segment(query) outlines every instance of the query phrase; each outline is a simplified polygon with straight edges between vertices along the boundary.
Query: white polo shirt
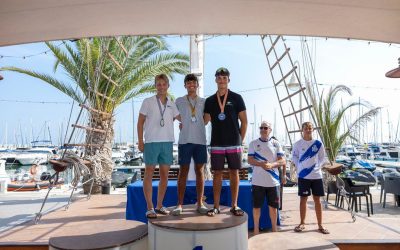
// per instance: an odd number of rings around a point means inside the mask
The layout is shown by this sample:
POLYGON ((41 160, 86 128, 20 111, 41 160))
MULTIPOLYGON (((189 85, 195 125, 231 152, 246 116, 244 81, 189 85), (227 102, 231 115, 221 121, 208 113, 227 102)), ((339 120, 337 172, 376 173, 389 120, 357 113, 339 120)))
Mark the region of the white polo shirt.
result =
MULTIPOLYGON (((277 140, 271 139, 271 138, 265 141, 260 138, 252 141, 249 145, 248 156, 252 156, 256 160, 261 162, 264 161, 275 162, 279 156, 283 157, 284 153, 280 144, 277 140)), ((270 170, 266 170, 261 167, 257 166, 253 166, 252 181, 252 185, 267 187, 273 187, 280 185, 279 171, 277 167, 270 170)))
POLYGON ((313 140, 307 141, 303 139, 298 140, 293 146, 292 155, 292 160, 295 165, 297 170, 298 178, 309 179, 322 179, 322 174, 321 167, 327 160, 325 155, 325 151, 324 146, 322 142, 318 140, 313 140))
MULTIPOLYGON (((141 107, 139 113, 146 116, 144 127, 144 135, 145 143, 158 142, 175 142, 174 133, 174 118, 179 115, 179 112, 174 102, 173 102, 168 98, 164 114, 164 126, 161 126, 160 124, 162 117, 160 113, 159 107, 157 103, 159 100, 155 97, 157 96, 154 96, 144 99, 141 107)), ((164 110, 164 106, 160 101, 161 110, 164 110)))

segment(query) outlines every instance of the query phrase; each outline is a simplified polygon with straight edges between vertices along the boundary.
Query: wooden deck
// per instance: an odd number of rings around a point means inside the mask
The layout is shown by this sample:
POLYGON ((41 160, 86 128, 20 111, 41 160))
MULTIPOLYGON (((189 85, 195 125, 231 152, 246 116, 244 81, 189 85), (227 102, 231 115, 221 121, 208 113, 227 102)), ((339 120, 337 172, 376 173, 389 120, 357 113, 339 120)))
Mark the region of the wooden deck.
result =
MULTIPOLYGON (((252 237, 252 231, 249 232, 249 243, 250 249, 262 249, 262 244, 255 245, 256 241, 268 243, 268 249, 288 249, 309 248, 322 246, 326 249, 383 249, 387 250, 400 249, 400 207, 395 207, 392 195, 388 196, 386 208, 382 208, 379 202, 379 190, 373 188, 374 214, 370 218, 366 214, 366 209, 363 203, 361 212, 357 213, 357 220, 353 223, 350 215, 347 210, 339 209, 331 205, 323 213, 324 226, 332 233, 328 235, 318 233, 312 199, 309 200, 308 205, 306 231, 297 234, 292 230, 299 222, 299 199, 294 189, 285 189, 281 221, 280 232, 276 233, 264 232, 256 237, 252 237)), ((48 249, 48 242, 51 237, 62 237, 95 234, 106 236, 112 236, 115 232, 137 228, 144 231, 148 230, 146 226, 137 222, 125 220, 125 213, 126 195, 94 195, 90 201, 83 199, 74 202, 71 206, 69 211, 59 210, 43 216, 42 221, 37 226, 30 222, 12 228, 0 233, 0 249, 48 249)), ((332 205, 334 200, 329 200, 332 205)))
POLYGON ((323 224, 331 233, 327 235, 321 234, 317 229, 316 219, 313 201, 310 196, 307 205, 306 229, 302 233, 297 233, 292 229, 299 224, 299 199, 294 189, 292 193, 284 193, 283 202, 283 211, 281 211, 281 224, 279 232, 275 233, 268 232, 264 232, 257 236, 253 239, 252 232, 249 232, 249 249, 261 249, 268 244, 268 249, 333 249, 337 247, 340 249, 383 249, 387 250, 396 249, 400 249, 400 207, 394 207, 393 196, 390 197, 389 206, 383 209, 379 201, 379 191, 374 186, 371 190, 373 195, 374 209, 374 214, 369 217, 367 216, 365 203, 363 203, 361 212, 356 213, 356 222, 353 223, 350 214, 347 210, 337 208, 333 205, 335 196, 331 195, 328 208, 323 210, 323 224))
POLYGON ((0 233, 0 249, 48 249, 49 241, 50 238, 56 239, 56 242, 61 241, 73 241, 80 237, 85 240, 73 245, 76 249, 87 249, 94 245, 98 248, 104 248, 110 246, 119 246, 129 243, 147 236, 147 225, 141 222, 125 220, 125 213, 126 195, 93 195, 89 201, 83 198, 72 203, 68 211, 64 211, 63 208, 43 216, 41 221, 36 225, 31 221, 13 228, 7 231, 0 233))

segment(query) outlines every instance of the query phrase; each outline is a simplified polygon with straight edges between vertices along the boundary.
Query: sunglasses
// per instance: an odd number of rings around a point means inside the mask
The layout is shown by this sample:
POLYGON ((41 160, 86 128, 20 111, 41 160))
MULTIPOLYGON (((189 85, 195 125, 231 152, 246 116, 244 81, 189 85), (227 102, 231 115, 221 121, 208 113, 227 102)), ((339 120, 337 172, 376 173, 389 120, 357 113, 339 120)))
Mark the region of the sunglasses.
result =
POLYGON ((259 127, 260 130, 268 130, 272 128, 269 127, 259 127))

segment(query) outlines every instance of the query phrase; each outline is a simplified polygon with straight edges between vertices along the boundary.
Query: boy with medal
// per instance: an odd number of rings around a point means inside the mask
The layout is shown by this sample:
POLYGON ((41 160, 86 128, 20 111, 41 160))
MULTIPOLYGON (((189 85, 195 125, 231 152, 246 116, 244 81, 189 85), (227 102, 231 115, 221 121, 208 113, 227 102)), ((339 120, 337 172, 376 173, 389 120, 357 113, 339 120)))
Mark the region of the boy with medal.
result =
POLYGON ((138 147, 141 152, 144 152, 145 172, 143 182, 143 186, 144 194, 147 205, 146 217, 150 219, 157 218, 157 213, 162 214, 169 214, 168 210, 162 205, 167 186, 169 169, 173 162, 173 155, 174 129, 173 124, 175 119, 180 120, 179 112, 175 104, 168 97, 169 80, 166 74, 160 74, 155 77, 155 85, 157 94, 144 100, 140 109, 137 125, 138 141, 138 147), (152 200, 152 179, 156 165, 159 165, 160 177, 157 198, 157 206, 154 208, 152 200), (145 142, 142 140, 144 135, 145 142))
POLYGON ((182 213, 182 208, 187 178, 191 161, 192 157, 195 164, 197 198, 197 212, 201 214, 207 214, 208 208, 203 204, 204 186, 204 175, 203 170, 204 166, 207 162, 207 157, 206 140, 205 127, 203 115, 205 99, 197 96, 197 90, 199 86, 197 77, 193 74, 187 74, 184 80, 184 86, 187 91, 187 95, 177 98, 176 103, 178 109, 181 116, 181 129, 179 135, 178 158, 180 169, 178 179, 178 203, 175 209, 171 213, 176 216, 182 213))
POLYGON ((207 216, 214 216, 220 212, 219 207, 222 182, 222 175, 226 159, 228 164, 230 180, 231 197, 232 203, 231 213, 236 216, 242 216, 245 212, 237 206, 239 183, 239 175, 238 171, 241 167, 242 161, 241 156, 242 150, 241 146, 244 139, 247 127, 247 118, 245 105, 241 95, 229 90, 228 87, 230 72, 225 68, 219 68, 215 74, 218 91, 215 94, 207 98, 205 103, 204 116, 205 124, 211 121, 212 128, 211 143, 211 168, 213 171, 214 208, 207 212, 207 216))

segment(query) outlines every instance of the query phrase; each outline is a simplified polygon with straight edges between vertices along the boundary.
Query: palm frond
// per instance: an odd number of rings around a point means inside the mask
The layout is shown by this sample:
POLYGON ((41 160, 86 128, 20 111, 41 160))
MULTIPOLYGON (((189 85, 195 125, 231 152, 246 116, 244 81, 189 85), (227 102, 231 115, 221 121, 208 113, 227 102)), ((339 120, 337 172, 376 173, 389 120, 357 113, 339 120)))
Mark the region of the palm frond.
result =
POLYGON ((352 95, 351 89, 343 85, 339 85, 333 88, 330 88, 325 97, 323 91, 318 101, 309 91, 310 98, 313 104, 313 108, 318 124, 321 128, 320 134, 324 143, 329 150, 327 151, 330 161, 334 161, 340 149, 348 138, 354 139, 359 127, 365 126, 365 124, 378 114, 381 108, 375 108, 365 101, 351 102, 346 105, 340 107, 336 107, 337 97, 340 94, 352 95), (344 131, 341 135, 340 130, 345 116, 352 108, 362 106, 368 108, 369 110, 346 126, 344 131))
POLYGON ((39 79, 47 83, 56 88, 76 101, 80 103, 84 102, 83 101, 83 97, 68 84, 62 82, 58 80, 53 77, 46 74, 43 74, 32 71, 19 68, 15 67, 2 67, 0 70, 17 72, 20 73, 39 79))

